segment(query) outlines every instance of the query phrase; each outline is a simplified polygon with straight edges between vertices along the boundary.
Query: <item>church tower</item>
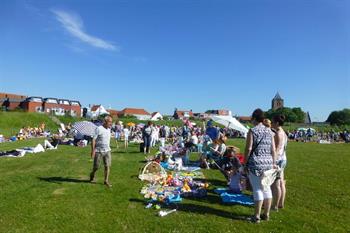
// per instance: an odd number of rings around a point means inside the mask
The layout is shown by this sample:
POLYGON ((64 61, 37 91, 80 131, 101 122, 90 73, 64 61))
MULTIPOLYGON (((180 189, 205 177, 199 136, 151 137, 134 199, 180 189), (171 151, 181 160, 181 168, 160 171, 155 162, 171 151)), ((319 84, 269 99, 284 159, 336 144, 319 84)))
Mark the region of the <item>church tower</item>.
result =
POLYGON ((284 101, 281 97, 278 92, 277 93, 273 99, 272 100, 272 107, 270 107, 274 110, 276 110, 284 107, 284 101))

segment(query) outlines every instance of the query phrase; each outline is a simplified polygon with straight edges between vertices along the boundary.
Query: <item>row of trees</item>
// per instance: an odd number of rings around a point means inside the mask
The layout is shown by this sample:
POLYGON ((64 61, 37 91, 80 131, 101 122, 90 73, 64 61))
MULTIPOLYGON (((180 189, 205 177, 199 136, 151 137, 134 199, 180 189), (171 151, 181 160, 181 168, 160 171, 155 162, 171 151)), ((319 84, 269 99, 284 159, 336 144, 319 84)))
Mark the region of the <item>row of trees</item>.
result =
MULTIPOLYGON (((300 108, 291 108, 286 107, 275 110, 270 109, 266 112, 265 113, 267 118, 268 118, 272 119, 275 115, 279 114, 283 114, 286 118, 286 122, 295 123, 304 123, 305 119, 305 112, 300 108)), ((337 126, 346 125, 350 125, 350 109, 345 108, 345 109, 339 111, 335 111, 331 112, 326 122, 332 125, 339 125, 337 126)))

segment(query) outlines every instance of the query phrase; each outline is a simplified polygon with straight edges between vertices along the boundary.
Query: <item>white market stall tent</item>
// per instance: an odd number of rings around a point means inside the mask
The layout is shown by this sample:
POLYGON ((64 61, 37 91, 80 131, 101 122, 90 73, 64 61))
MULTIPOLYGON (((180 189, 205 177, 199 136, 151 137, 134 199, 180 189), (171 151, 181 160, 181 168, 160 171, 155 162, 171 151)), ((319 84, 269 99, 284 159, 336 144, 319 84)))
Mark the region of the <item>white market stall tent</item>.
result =
POLYGON ((248 129, 235 118, 231 116, 221 116, 217 115, 219 116, 211 116, 211 119, 217 123, 222 125, 227 128, 233 129, 243 133, 246 138, 247 132, 248 134, 248 129))

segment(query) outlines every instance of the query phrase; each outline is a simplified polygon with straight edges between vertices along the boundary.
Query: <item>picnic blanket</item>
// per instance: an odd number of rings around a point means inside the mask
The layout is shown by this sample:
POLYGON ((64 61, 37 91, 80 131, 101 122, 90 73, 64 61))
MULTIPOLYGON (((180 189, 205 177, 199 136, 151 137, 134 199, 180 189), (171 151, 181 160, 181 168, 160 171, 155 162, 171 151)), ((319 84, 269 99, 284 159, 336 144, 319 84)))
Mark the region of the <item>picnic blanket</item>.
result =
POLYGON ((218 194, 219 194, 221 198, 223 203, 230 203, 235 204, 246 205, 250 206, 254 205, 254 201, 253 200, 250 196, 243 194, 236 194, 230 193, 228 188, 218 188, 213 191, 218 194))

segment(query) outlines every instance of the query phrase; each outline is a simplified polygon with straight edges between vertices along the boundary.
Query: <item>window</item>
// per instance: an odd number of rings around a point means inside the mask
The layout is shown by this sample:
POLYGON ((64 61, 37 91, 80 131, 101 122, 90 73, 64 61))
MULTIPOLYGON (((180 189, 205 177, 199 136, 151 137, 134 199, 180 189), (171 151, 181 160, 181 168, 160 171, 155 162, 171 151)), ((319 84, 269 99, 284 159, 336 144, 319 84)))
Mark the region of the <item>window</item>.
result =
POLYGON ((50 103, 57 104, 57 100, 55 99, 46 99, 45 101, 46 103, 50 103))
POLYGON ((42 99, 41 98, 33 97, 28 100, 31 102, 37 102, 41 103, 42 101, 42 99))
POLYGON ((69 105, 69 101, 67 100, 60 100, 59 102, 60 104, 69 105))

